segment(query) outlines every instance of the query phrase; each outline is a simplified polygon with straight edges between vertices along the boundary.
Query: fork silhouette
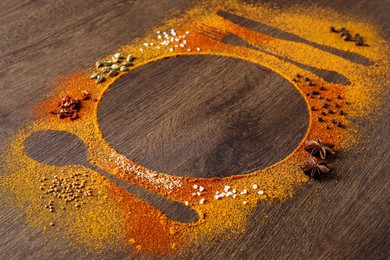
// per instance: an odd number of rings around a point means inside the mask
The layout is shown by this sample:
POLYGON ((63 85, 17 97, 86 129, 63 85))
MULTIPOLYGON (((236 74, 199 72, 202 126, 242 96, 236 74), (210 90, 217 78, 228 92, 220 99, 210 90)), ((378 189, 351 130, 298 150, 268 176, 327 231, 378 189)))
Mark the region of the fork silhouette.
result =
POLYGON ((241 36, 237 34, 230 32, 226 32, 219 29, 215 27, 210 26, 206 24, 201 24, 195 28, 196 32, 201 35, 210 39, 227 44, 233 46, 249 48, 275 57, 295 65, 305 70, 309 71, 328 82, 339 84, 350 85, 350 80, 343 75, 334 71, 323 69, 321 69, 301 63, 291 59, 277 55, 269 51, 261 49, 253 45, 246 40, 241 36))

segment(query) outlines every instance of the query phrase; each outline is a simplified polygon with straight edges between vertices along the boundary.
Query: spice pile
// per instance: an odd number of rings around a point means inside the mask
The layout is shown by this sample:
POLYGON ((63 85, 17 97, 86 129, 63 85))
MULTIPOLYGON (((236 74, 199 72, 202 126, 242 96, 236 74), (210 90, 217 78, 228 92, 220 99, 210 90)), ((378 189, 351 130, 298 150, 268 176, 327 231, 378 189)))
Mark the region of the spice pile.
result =
POLYGON ((124 72, 128 70, 128 67, 132 65, 132 63, 133 59, 134 59, 132 54, 129 54, 126 59, 126 60, 123 61, 124 57, 121 53, 115 53, 111 58, 111 60, 101 61, 97 61, 95 65, 97 69, 100 69, 100 74, 99 72, 95 72, 91 74, 90 79, 96 79, 96 84, 102 83, 105 79, 105 77, 101 74, 107 74, 107 76, 112 77, 113 77, 117 76, 119 72, 124 72))
MULTIPOLYGON (((66 95, 58 102, 58 106, 61 107, 59 111, 54 110, 50 111, 51 114, 55 114, 59 118, 63 119, 68 117, 72 120, 74 120, 78 118, 78 113, 82 107, 82 105, 81 101, 77 98, 73 98, 67 95, 66 95)), ((81 99, 84 100, 89 100, 91 99, 91 95, 88 91, 84 90, 82 91, 81 92, 81 99)), ((97 100, 96 98, 92 98, 92 99, 95 103, 97 100)))
POLYGON ((61 108, 60 109, 59 111, 54 110, 50 113, 55 114, 60 118, 64 118, 68 117, 73 120, 77 118, 78 116, 77 112, 80 110, 81 106, 81 101, 77 98, 72 98, 66 94, 57 105, 61 108))

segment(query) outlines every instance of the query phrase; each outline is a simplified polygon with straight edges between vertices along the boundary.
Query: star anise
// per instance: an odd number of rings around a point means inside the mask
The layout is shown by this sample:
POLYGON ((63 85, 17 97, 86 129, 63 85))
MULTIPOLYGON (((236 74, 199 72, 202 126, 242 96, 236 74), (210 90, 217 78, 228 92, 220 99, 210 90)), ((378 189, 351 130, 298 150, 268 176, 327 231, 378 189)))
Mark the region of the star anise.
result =
POLYGON ((329 172, 329 168, 324 165, 326 161, 320 160, 312 156, 311 155, 309 161, 305 164, 304 165, 300 165, 301 169, 303 170, 305 174, 314 179, 318 179, 322 174, 327 173, 329 172))
POLYGON ((334 151, 330 148, 333 148, 333 144, 324 143, 319 139, 315 140, 308 140, 306 141, 304 149, 309 152, 310 152, 311 155, 316 156, 323 160, 326 159, 327 153, 332 154, 334 154, 334 151))

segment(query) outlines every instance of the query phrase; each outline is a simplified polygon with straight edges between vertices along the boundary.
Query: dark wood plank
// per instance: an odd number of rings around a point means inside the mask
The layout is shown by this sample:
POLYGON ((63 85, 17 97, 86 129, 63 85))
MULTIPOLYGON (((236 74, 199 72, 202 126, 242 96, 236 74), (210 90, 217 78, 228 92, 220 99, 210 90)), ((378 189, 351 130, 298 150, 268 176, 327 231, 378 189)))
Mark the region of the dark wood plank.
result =
MULTIPOLYGON (((178 258, 278 259, 318 258, 327 259, 389 259, 390 240, 388 186, 390 147, 388 136, 390 129, 390 90, 382 94, 385 100, 380 117, 374 123, 356 122, 371 138, 358 143, 362 152, 340 155, 343 159, 334 165, 337 170, 331 179, 320 182, 313 182, 297 190, 297 194, 286 202, 269 205, 260 204, 250 219, 247 232, 237 239, 220 241, 218 245, 211 247, 205 244, 194 247, 188 255, 178 258)), ((97 3, 91 0, 83 1, 22 1, 2 0, 0 4, 0 103, 0 147, 2 148, 11 134, 21 128, 31 117, 30 108, 50 92, 52 80, 65 73, 89 67, 97 58, 111 53, 122 44, 129 42, 166 18, 191 6, 189 1, 164 0, 160 1, 123 1, 115 0, 97 3)), ((271 73, 255 66, 248 71, 242 62, 231 64, 229 59, 217 58, 198 73, 206 73, 226 63, 232 71, 224 84, 215 84, 221 92, 206 92, 215 98, 206 106, 199 106, 208 98, 190 99, 199 94, 189 87, 199 78, 188 75, 188 84, 166 86, 155 96, 150 96, 157 102, 161 102, 162 117, 150 117, 148 121, 143 122, 141 117, 128 121, 126 127, 149 125, 162 119, 161 125, 150 130, 153 135, 148 139, 142 131, 134 132, 147 144, 151 145, 151 153, 140 154, 141 150, 118 146, 120 151, 131 156, 141 154, 139 158, 134 158, 157 169, 175 174, 182 170, 187 175, 197 176, 191 169, 188 155, 196 152, 203 161, 202 171, 198 174, 208 175, 212 165, 207 159, 217 163, 225 146, 244 144, 252 149, 250 140, 234 134, 240 124, 248 125, 253 120, 267 119, 268 113, 286 114, 276 108, 297 109, 305 113, 302 102, 290 103, 277 97, 279 92, 275 92, 276 100, 281 103, 272 104, 270 112, 258 110, 259 102, 267 102, 261 92, 254 91, 247 93, 248 98, 238 97, 241 103, 229 102, 225 104, 223 99, 233 98, 241 89, 267 78, 271 73), (191 127, 198 126, 196 130, 221 128, 217 132, 209 131, 205 135, 214 137, 215 143, 208 144, 209 152, 203 155, 197 150, 181 150, 189 152, 177 168, 163 168, 178 153, 167 131, 175 128, 176 134, 185 136, 186 128, 178 123, 186 120, 191 127), (239 106, 231 128, 225 114, 200 118, 202 124, 194 124, 197 109, 215 111, 220 104, 229 109, 239 106), (250 85, 244 81, 229 88, 231 92, 223 91, 225 86, 234 82, 235 76, 248 74, 250 85), (181 91, 179 103, 169 103, 169 86, 171 91, 181 91), (165 149, 172 151, 167 157, 161 157, 159 152, 165 149), (247 115, 244 121, 239 121, 241 113, 247 115), (256 102, 250 100, 251 96, 256 97, 256 102), (202 127, 210 123, 210 128, 202 127), (160 133, 164 138, 158 139, 160 133), (157 157, 163 160, 153 160, 157 157)), ((100 258, 82 248, 65 248, 69 241, 52 240, 47 235, 23 222, 24 217, 18 209, 0 205, 0 259, 100 258)), ((390 29, 390 4, 386 1, 315 1, 290 0, 283 3, 282 8, 289 8, 297 4, 316 5, 335 9, 356 15, 383 26, 383 33, 389 43, 390 29)), ((102 103, 101 124, 108 142, 114 146, 120 141, 135 142, 124 135, 110 136, 112 119, 123 116, 115 107, 109 107, 108 102, 121 96, 121 87, 143 82, 136 75, 143 71, 134 71, 133 78, 125 77, 115 84, 117 88, 108 93, 102 103)), ((305 116, 300 114, 287 123, 295 131, 289 143, 282 139, 276 143, 285 155, 293 148, 305 129, 305 116)), ((162 64, 176 65, 173 59, 151 64, 149 82, 145 82, 153 91, 160 90, 152 72, 163 71, 162 64)), ((267 166, 258 161, 243 169, 231 162, 229 167, 230 173, 244 172, 267 166)), ((108 249, 102 254, 108 258, 132 258, 127 251, 113 252, 108 249)), ((184 69, 203 62, 202 58, 193 57, 181 62, 184 69)), ((289 94, 285 97, 295 101, 296 94, 285 82, 274 80, 275 84, 280 83, 289 94)), ((273 126, 265 124, 254 133, 258 139, 273 126)), ((145 98, 135 88, 127 94, 139 99, 145 98)), ((203 142, 186 140, 182 147, 194 144, 197 149, 203 142)), ((277 149, 268 154, 257 151, 267 159, 274 158, 277 149)), ((243 162, 251 161, 251 156, 242 158, 243 162)), ((154 111, 148 110, 151 116, 157 116, 154 111)), ((282 128, 280 134, 286 134, 282 128)), ((265 136, 267 142, 271 136, 265 136)), ((232 162, 238 158, 232 157, 232 162)))

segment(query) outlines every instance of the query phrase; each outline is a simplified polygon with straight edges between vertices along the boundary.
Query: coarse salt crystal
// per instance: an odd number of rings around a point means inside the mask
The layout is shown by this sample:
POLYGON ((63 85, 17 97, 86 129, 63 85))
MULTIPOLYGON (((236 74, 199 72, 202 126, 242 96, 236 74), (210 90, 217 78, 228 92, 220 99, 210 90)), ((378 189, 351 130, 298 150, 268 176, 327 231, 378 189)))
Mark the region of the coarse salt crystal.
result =
POLYGON ((205 203, 205 199, 203 197, 199 202, 200 204, 204 204, 205 203))
POLYGON ((199 52, 201 49, 198 47, 195 49, 199 52))
POLYGON ((198 189, 198 185, 196 184, 194 184, 193 187, 194 189, 198 189))
POLYGON ((175 38, 175 41, 178 42, 181 40, 179 38, 175 38))
POLYGON ((263 195, 264 193, 265 192, 261 190, 257 192, 259 195, 263 195))
POLYGON ((170 48, 169 51, 172 52, 173 52, 173 48, 170 48))
POLYGON ((199 192, 195 193, 199 196, 202 194, 199 192))
POLYGON ((257 184, 253 184, 252 187, 254 189, 258 189, 258 185, 257 184))
POLYGON ((188 207, 189 203, 188 201, 187 201, 185 201, 185 205, 187 205, 188 207))
POLYGON ((184 43, 182 44, 187 44, 187 41, 185 40, 181 41, 184 43))
POLYGON ((218 195, 219 193, 219 191, 216 191, 215 194, 218 195))
POLYGON ((200 186, 199 189, 200 192, 204 191, 204 187, 200 186))
POLYGON ((179 44, 180 47, 184 47, 184 44, 179 44))
POLYGON ((225 197, 225 193, 223 192, 218 195, 222 198, 225 197))
POLYGON ((230 191, 226 193, 226 197, 231 196, 234 194, 230 191))
POLYGON ((196 193, 192 193, 192 196, 196 196, 197 194, 196 193))
POLYGON ((154 43, 151 43, 148 45, 153 46, 154 46, 154 43))
POLYGON ((155 47, 158 49, 160 49, 160 46, 155 47))
POLYGON ((247 190, 245 189, 239 194, 243 195, 247 194, 247 190))
POLYGON ((227 186, 224 187, 224 191, 227 192, 228 192, 231 187, 227 185, 227 186))
POLYGON ((189 52, 192 50, 189 48, 186 50, 189 52))
POLYGON ((217 201, 220 197, 219 195, 218 195, 216 195, 214 196, 217 201))
POLYGON ((147 43, 142 44, 146 47, 150 45, 147 43))
POLYGON ((162 39, 162 36, 160 35, 159 34, 157 38, 159 39, 162 39))
POLYGON ((189 34, 189 31, 184 32, 187 34, 189 34))
POLYGON ((157 34, 160 34, 160 31, 157 31, 157 34))
POLYGON ((143 52, 143 48, 140 48, 140 51, 143 52))
POLYGON ((233 198, 236 198, 237 195, 235 194, 233 194, 233 198))
POLYGON ((237 190, 236 192, 236 189, 234 189, 232 190, 233 194, 236 194, 237 190))
POLYGON ((243 204, 246 205, 247 203, 247 201, 243 201, 243 204))

